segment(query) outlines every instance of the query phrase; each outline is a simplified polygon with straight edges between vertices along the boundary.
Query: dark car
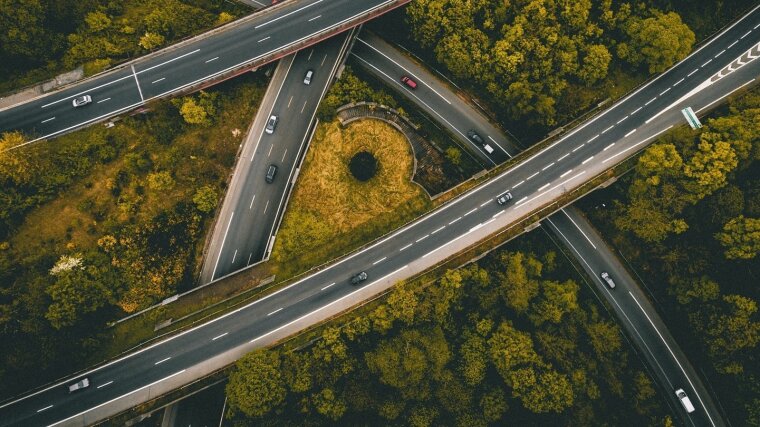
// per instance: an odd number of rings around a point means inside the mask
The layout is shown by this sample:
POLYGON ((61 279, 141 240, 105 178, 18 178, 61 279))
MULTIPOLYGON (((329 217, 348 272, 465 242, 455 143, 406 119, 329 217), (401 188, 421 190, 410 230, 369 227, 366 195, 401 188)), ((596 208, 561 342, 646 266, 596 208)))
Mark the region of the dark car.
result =
POLYGON ((496 200, 499 205, 504 205, 508 202, 513 199, 511 192, 505 192, 497 197, 496 200))
POLYGON ((273 164, 270 164, 267 170, 265 180, 268 184, 273 182, 277 172, 277 166, 273 164))
POLYGON ((273 134, 278 122, 278 116, 274 115, 271 115, 269 119, 266 126, 265 131, 268 134, 273 134))
POLYGON ((409 77, 408 76, 404 76, 401 78, 401 82, 405 84, 407 86, 412 89, 416 89, 417 85, 417 83, 409 77))
POLYGON ((467 133, 468 137, 473 141, 481 145, 483 145, 485 142, 481 136, 473 130, 469 130, 467 133))
POLYGON ((366 272, 362 271, 351 278, 351 284, 353 285, 357 285, 367 280, 368 276, 366 272))
POLYGON ((616 285, 610 276, 607 272, 601 272, 600 276, 606 283, 610 289, 614 289, 616 285))

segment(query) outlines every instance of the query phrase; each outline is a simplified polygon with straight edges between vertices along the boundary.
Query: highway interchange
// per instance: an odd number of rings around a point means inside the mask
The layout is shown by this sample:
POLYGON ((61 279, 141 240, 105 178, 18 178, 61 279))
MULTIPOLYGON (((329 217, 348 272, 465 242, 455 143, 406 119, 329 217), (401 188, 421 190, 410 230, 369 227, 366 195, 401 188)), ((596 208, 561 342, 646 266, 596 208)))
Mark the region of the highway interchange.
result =
MULTIPOLYGON (((690 105, 699 113, 740 88, 750 85, 758 74, 758 61, 742 61, 731 73, 709 85, 702 84, 738 58, 745 57, 758 43, 757 29, 760 21, 756 9, 666 73, 655 79, 551 145, 528 157, 500 175, 403 228, 393 232, 369 246, 306 278, 230 314, 96 369, 88 374, 95 387, 77 395, 66 395, 65 383, 56 384, 37 393, 0 407, 3 425, 54 425, 87 423, 183 384, 230 361, 254 347, 264 345, 341 311, 391 286, 396 281, 416 274, 443 259, 511 224, 636 152, 673 126, 682 124, 681 107, 690 105), (355 289, 347 284, 349 277, 360 269, 368 272, 370 278, 364 286, 355 289), (495 196, 509 189, 515 196, 513 204, 504 208, 492 201, 495 196), (676 105, 672 104, 699 87, 700 91, 676 105)), ((701 398, 689 420, 696 425, 710 425, 716 422, 706 418, 706 408, 701 398)))

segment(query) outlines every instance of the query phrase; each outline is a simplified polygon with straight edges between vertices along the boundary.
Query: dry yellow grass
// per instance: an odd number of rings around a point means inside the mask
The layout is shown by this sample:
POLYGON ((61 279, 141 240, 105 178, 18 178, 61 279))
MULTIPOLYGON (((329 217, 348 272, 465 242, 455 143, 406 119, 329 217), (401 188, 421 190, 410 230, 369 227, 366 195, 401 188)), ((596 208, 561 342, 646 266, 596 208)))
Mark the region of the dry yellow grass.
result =
POLYGON ((300 175, 279 234, 273 257, 288 271, 293 271, 289 261, 299 260, 297 270, 317 264, 367 241, 429 209, 431 203, 423 189, 411 181, 414 160, 411 148, 403 135, 388 124, 375 120, 362 120, 342 129, 336 122, 320 125, 306 158, 305 167, 300 175), (372 153, 378 161, 378 171, 374 177, 363 183, 352 176, 348 166, 352 156, 361 151, 372 153))

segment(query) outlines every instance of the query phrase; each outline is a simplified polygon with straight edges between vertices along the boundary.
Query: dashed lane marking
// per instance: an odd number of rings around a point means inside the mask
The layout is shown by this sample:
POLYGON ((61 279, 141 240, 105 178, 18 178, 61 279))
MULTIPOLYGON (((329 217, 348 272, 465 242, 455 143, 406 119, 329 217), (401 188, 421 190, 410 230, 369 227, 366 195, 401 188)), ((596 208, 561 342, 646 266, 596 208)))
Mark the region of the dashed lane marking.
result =
POLYGON ((614 128, 614 125, 611 126, 607 128, 603 131, 602 130, 602 134, 603 134, 614 128))
POLYGON ((429 233, 428 235, 426 235, 416 240, 415 239, 415 243, 418 243, 424 240, 429 237, 429 233))
POLYGON ((538 189, 538 192, 540 192, 545 189, 549 187, 551 184, 552 183, 548 183, 538 189))
POLYGON ((666 93, 671 90, 671 87, 668 87, 668 88, 664 90, 664 91, 659 94, 659 96, 663 96, 666 93))
POLYGON ((644 105, 645 106, 647 106, 648 105, 656 100, 656 97, 653 98, 647 101, 644 105))
POLYGON ((387 257, 384 257, 372 263, 372 265, 376 265, 381 262, 387 259, 387 257))
POLYGON ((631 135, 636 132, 636 129, 634 129, 630 131, 624 135, 624 138, 626 138, 630 136, 631 135))
POLYGON ((551 163, 541 169, 543 171, 544 171, 551 167, 556 163, 554 162, 551 163))
POLYGON ((336 284, 336 282, 334 282, 330 284, 322 288, 321 287, 321 291, 323 291, 327 289, 336 284))
POLYGON ((610 144, 603 149, 603 151, 606 151, 615 145, 614 141, 613 143, 610 144))
POLYGON ((215 341, 229 334, 227 333, 229 332, 226 332, 224 333, 213 338, 212 337, 212 341, 215 341))
POLYGON ((167 361, 171 359, 171 357, 168 357, 166 358, 154 363, 154 365, 157 365, 167 361))
POLYGON ((267 316, 270 316, 284 309, 282 308, 284 307, 281 307, 267 314, 267 316))
POLYGON ((590 157, 583 161, 582 164, 585 164, 592 160, 595 157, 593 156, 591 157, 590 157))
POLYGON ((564 178, 564 177, 572 172, 572 169, 569 170, 560 175, 560 178, 564 178))
POLYGON ((407 249, 413 245, 413 243, 410 243, 406 245, 399 250, 400 251, 405 251, 403 250, 407 249))

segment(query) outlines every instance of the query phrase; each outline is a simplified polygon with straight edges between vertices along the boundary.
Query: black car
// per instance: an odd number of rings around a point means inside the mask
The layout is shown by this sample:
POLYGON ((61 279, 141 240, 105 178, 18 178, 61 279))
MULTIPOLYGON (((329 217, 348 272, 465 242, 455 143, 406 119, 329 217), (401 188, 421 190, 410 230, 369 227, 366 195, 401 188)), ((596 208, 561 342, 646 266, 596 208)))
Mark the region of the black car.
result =
POLYGON ((270 164, 267 170, 265 180, 268 184, 273 182, 277 172, 277 166, 273 164, 270 164))
POLYGON ((485 144, 485 142, 481 136, 473 130, 469 130, 467 133, 468 137, 473 141, 481 145, 485 144))
POLYGON ((367 280, 368 277, 366 272, 362 271, 356 275, 351 278, 351 284, 353 285, 357 285, 367 280))

